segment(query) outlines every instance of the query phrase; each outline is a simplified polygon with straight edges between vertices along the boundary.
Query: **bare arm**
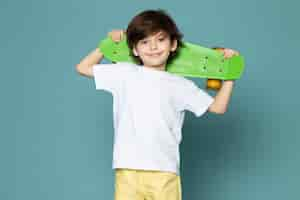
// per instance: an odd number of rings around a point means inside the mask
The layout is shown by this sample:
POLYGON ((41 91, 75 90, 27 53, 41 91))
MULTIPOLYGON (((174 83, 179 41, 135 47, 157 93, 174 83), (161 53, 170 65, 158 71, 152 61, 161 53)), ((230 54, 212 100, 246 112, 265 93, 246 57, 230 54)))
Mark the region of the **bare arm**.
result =
MULTIPOLYGON (((93 65, 100 63, 104 56, 102 52, 101 52, 99 48, 96 48, 96 49, 89 53, 86 57, 81 60, 79 64, 76 65, 76 71, 81 75, 89 77, 93 77, 93 68, 92 70, 93 65)), ((108 37, 109 35, 111 37, 113 41, 117 42, 122 40, 123 36, 125 33, 125 31, 118 29, 117 29, 108 33, 108 37)))
POLYGON ((230 80, 226 81, 224 81, 221 88, 218 92, 214 98, 214 101, 209 108, 208 111, 213 113, 220 114, 224 114, 226 111, 230 100, 231 94, 233 89, 234 81, 230 80))
POLYGON ((79 64, 76 65, 76 69, 79 74, 83 76, 89 77, 93 77, 93 68, 92 70, 93 65, 99 63, 103 58, 103 53, 99 50, 101 49, 97 48, 91 52, 85 57, 81 60, 79 64))
MULTIPOLYGON (((209 108, 208 111, 211 112, 218 114, 224 114, 226 111, 229 103, 233 88, 234 84, 234 81, 230 80, 228 80, 223 82, 222 86, 214 98, 214 102, 212 104, 209 108)), ((236 51, 232 49, 218 47, 214 47, 215 50, 223 52, 224 56, 224 58, 229 58, 233 56, 234 55, 239 55, 239 52, 236 51)))

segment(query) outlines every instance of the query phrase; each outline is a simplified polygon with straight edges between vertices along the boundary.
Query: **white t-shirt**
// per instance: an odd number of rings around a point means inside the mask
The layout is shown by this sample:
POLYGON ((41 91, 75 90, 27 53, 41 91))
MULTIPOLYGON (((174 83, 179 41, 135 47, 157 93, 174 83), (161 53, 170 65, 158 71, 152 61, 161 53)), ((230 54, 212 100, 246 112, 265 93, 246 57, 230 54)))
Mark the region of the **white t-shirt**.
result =
POLYGON ((97 64, 93 66, 93 71, 96 89, 110 92, 113 96, 114 141, 113 152, 113 169, 120 168, 155 170, 173 172, 180 175, 180 158, 179 147, 182 136, 182 128, 185 114, 185 110, 191 111, 198 117, 205 113, 213 101, 211 96, 199 88, 190 80, 178 75, 172 74, 166 71, 161 71, 127 62, 121 62, 114 64, 97 64))

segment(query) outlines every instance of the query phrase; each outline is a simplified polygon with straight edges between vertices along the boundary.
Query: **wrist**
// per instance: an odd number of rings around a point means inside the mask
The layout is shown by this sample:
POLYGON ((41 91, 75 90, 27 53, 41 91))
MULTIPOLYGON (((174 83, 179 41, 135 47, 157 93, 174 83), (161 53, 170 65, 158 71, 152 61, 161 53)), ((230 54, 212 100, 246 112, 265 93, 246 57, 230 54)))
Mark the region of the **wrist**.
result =
POLYGON ((235 80, 224 80, 224 83, 234 83, 235 80))
POLYGON ((224 80, 223 83, 223 85, 229 86, 233 86, 234 84, 234 80, 224 80))

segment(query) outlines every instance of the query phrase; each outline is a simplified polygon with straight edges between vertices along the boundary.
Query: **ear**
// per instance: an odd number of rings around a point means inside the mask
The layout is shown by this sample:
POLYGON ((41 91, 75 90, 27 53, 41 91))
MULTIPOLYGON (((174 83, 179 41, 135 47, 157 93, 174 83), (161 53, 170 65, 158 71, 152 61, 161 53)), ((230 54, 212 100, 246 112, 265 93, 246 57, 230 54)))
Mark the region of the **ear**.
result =
POLYGON ((136 56, 138 56, 138 54, 135 47, 133 47, 133 54, 136 56))
POLYGON ((174 39, 172 43, 171 51, 175 51, 177 48, 178 43, 176 39, 174 39))

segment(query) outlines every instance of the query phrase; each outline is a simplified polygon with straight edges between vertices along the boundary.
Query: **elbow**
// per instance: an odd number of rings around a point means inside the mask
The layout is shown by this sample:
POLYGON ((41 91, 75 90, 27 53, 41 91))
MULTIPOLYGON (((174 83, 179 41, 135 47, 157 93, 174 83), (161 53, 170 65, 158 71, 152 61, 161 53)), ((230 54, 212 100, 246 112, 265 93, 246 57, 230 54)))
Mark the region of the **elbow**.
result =
POLYGON ((80 74, 82 74, 81 67, 78 63, 75 68, 76 72, 80 74))
POLYGON ((217 110, 213 110, 212 112, 219 115, 222 115, 226 113, 226 109, 215 109, 217 110))
POLYGON ((228 108, 222 108, 213 106, 212 105, 209 109, 210 112, 221 115, 226 113, 227 109, 228 108))
POLYGON ((75 68, 76 72, 80 75, 85 75, 85 71, 84 67, 79 64, 77 64, 75 68))
POLYGON ((80 68, 78 63, 75 67, 76 72, 79 73, 80 72, 80 68))
POLYGON ((77 64, 75 68, 76 71, 79 75, 87 77, 93 77, 93 75, 92 66, 88 66, 86 67, 85 65, 77 64))
POLYGON ((226 113, 226 109, 221 109, 217 111, 216 114, 222 115, 226 113))

